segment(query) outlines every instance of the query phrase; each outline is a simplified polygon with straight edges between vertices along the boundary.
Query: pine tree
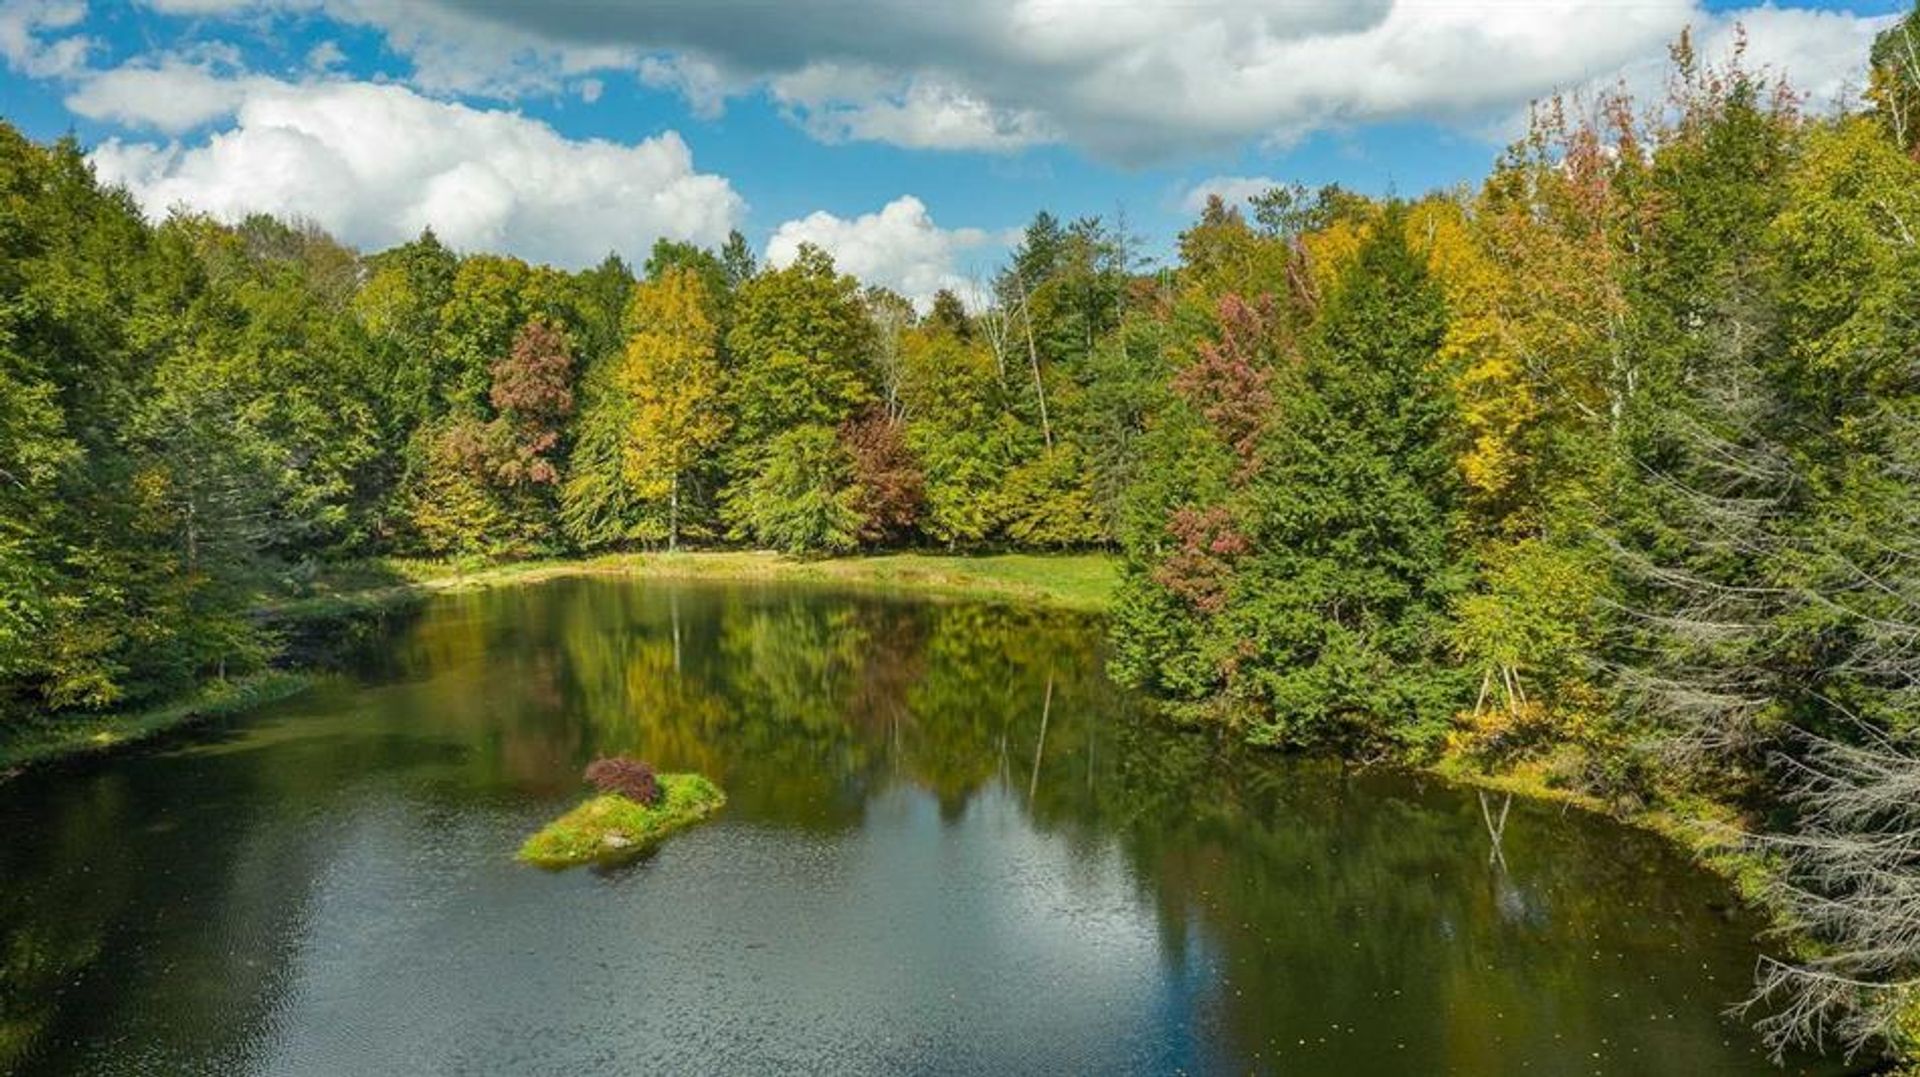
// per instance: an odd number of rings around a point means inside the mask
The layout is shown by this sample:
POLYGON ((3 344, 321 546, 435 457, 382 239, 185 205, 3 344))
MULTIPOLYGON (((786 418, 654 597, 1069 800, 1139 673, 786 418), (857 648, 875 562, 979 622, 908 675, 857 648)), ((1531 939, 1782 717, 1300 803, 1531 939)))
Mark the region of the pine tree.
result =
POLYGON ((1297 366, 1283 370, 1274 391, 1281 410, 1261 447, 1242 513, 1247 552, 1238 565, 1226 620, 1233 665, 1228 691, 1254 708, 1249 735, 1265 743, 1296 742, 1355 735, 1429 746, 1444 732, 1463 697, 1462 676, 1446 659, 1449 605, 1469 574, 1457 541, 1462 492, 1453 457, 1459 423, 1450 372, 1440 362, 1446 312, 1439 291, 1403 237, 1404 210, 1394 209, 1343 274, 1297 366))

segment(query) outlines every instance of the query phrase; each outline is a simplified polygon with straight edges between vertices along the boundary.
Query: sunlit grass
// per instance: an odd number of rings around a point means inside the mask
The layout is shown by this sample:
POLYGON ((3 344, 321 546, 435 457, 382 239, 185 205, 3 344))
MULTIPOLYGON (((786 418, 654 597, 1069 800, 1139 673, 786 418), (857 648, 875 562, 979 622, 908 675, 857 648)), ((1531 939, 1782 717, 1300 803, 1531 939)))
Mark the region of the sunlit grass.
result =
POLYGON ((607 575, 660 578, 782 580, 831 583, 882 590, 1016 602, 1089 612, 1105 611, 1119 579, 1117 559, 1104 553, 951 555, 916 552, 810 559, 762 551, 704 551, 700 552, 615 554, 583 559, 541 560, 497 564, 389 559, 356 562, 327 569, 305 596, 267 604, 268 612, 287 617, 324 616, 404 600, 418 595, 578 575, 607 575))
POLYGON ((588 863, 616 862, 634 857, 657 845, 663 838, 718 811, 727 802, 724 793, 704 776, 693 774, 660 775, 662 794, 659 805, 649 807, 616 794, 597 795, 565 814, 526 840, 518 852, 518 859, 544 868, 563 868, 588 863))
POLYGON ((778 579, 830 582, 950 596, 1011 600, 1091 612, 1105 610, 1118 580, 1117 560, 1106 554, 1038 554, 944 555, 913 552, 817 559, 799 559, 775 553, 753 551, 643 555, 631 569, 635 574, 668 577, 778 579))

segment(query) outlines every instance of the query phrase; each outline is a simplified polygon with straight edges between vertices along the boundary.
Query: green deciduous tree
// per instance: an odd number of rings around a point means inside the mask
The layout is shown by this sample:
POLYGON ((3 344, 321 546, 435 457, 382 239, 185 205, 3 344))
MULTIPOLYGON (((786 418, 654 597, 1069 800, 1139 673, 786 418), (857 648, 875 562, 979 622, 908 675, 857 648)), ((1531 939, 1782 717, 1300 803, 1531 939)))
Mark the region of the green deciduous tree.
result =
MULTIPOLYGON (((755 504, 757 497, 778 495, 785 502, 802 495, 791 484, 808 475, 828 480, 836 470, 816 465, 831 455, 820 449, 819 430, 834 431, 875 397, 872 366, 873 328, 855 280, 836 272, 830 256, 805 244, 789 267, 756 275, 739 289, 725 343, 732 364, 726 399, 735 424, 727 461, 735 481, 722 502, 726 517, 737 531, 776 545, 791 546, 795 535, 841 535, 841 527, 779 527, 779 537, 758 525, 789 518, 790 504, 755 504), (777 458, 783 460, 778 477, 766 474, 777 458), (807 434, 785 438, 806 427, 807 434)), ((802 498, 815 506, 839 504, 839 491, 823 488, 802 498)), ((812 517, 824 521, 834 514, 822 511, 812 517)), ((849 536, 857 523, 843 530, 849 536)))

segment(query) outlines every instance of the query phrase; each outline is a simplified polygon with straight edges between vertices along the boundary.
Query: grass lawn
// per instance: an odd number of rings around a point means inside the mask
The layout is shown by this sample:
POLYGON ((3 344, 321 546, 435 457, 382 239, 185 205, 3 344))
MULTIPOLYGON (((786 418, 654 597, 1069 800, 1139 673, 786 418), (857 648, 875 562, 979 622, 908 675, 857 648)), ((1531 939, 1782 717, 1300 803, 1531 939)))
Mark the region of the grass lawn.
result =
POLYGON ((606 575, 659 578, 822 581, 892 591, 1023 602, 1091 613, 1106 609, 1118 580, 1118 559, 1106 554, 1040 554, 948 555, 912 552, 809 560, 765 551, 717 551, 664 554, 614 554, 591 558, 494 564, 388 559, 355 562, 326 568, 306 596, 262 605, 269 615, 292 618, 320 616, 403 600, 416 595, 580 575, 606 575))

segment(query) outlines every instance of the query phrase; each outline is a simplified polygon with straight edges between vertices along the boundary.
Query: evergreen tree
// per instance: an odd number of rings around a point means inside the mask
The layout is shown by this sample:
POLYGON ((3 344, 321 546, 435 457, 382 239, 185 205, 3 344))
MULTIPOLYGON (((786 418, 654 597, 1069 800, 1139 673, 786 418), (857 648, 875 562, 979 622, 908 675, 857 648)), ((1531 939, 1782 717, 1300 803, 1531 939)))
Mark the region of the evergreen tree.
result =
POLYGON ((1242 509, 1245 548, 1233 580, 1225 626, 1231 641, 1227 690, 1255 707, 1249 736, 1271 744, 1349 736, 1392 739, 1416 747, 1432 745, 1444 734, 1463 697, 1461 674, 1445 660, 1449 607, 1470 573, 1457 541, 1462 496, 1452 451, 1459 421, 1449 373, 1439 360, 1446 318, 1441 295, 1397 227, 1405 211, 1395 208, 1345 272, 1297 366, 1284 370, 1277 393, 1286 414, 1268 428, 1242 509))
POLYGON ((767 446, 757 469, 744 480, 732 508, 740 525, 762 543, 787 552, 844 551, 855 547, 862 527, 861 492, 857 485, 853 460, 833 428, 808 423, 777 434, 767 446))

